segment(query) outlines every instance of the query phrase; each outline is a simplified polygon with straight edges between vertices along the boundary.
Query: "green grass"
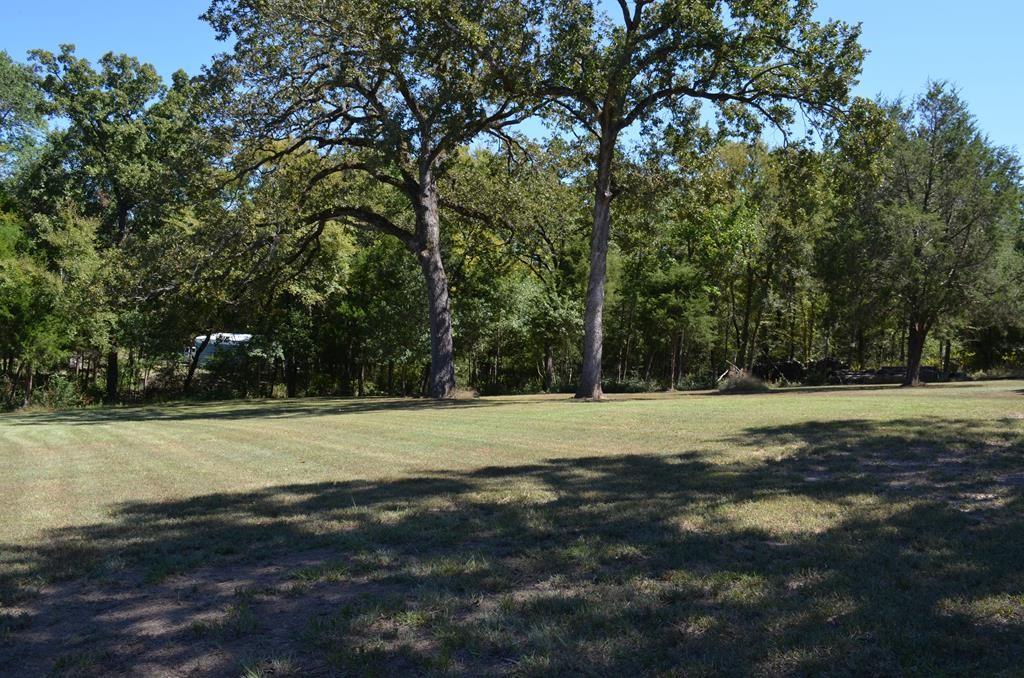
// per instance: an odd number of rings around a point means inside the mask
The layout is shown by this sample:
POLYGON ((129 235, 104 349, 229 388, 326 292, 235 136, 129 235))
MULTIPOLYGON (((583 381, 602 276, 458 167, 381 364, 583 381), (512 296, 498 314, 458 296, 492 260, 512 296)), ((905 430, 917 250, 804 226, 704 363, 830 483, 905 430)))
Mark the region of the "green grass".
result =
POLYGON ((791 675, 1019 675, 1024 656, 1024 382, 994 382, 918 389, 809 389, 754 395, 663 395, 578 404, 559 397, 512 397, 463 402, 317 400, 190 405, 0 416, 0 674, 6 661, 57 672, 172 671, 244 675, 344 673, 791 675))

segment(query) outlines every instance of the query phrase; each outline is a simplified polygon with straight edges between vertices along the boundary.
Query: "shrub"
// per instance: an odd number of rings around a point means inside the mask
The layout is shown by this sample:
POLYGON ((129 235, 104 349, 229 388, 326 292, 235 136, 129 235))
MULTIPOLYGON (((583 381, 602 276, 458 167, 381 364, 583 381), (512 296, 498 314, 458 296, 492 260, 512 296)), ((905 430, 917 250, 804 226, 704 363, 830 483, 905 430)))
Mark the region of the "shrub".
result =
MULTIPOLYGON (((981 381, 990 380, 1013 379, 1024 379, 1024 369, 1009 367, 998 367, 990 369, 978 371, 971 373, 970 379, 981 381)), ((956 380, 964 380, 964 375, 957 375, 961 378, 956 380)))
POLYGON ((691 374, 680 377, 677 384, 677 390, 682 391, 700 391, 714 389, 716 386, 715 378, 706 374, 691 374))
POLYGON ((653 380, 645 380, 638 377, 628 377, 621 381, 614 380, 604 382, 602 389, 604 393, 615 394, 644 393, 660 391, 664 388, 661 384, 653 380))
POLYGON ((55 410, 77 408, 87 404, 86 399, 79 387, 74 381, 62 375, 51 375, 43 387, 34 391, 32 398, 32 406, 55 410))

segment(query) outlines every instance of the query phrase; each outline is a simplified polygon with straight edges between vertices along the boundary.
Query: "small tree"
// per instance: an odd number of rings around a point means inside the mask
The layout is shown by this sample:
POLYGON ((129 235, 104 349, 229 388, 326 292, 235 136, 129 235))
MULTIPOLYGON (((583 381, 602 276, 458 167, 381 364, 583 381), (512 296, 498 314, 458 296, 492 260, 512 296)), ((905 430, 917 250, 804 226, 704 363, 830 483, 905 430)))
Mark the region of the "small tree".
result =
POLYGON ((507 156, 482 148, 454 166, 446 185, 459 199, 453 209, 462 219, 456 222, 456 228, 462 226, 464 247, 474 252, 492 252, 490 258, 474 254, 476 277, 481 285, 490 286, 499 305, 510 300, 501 299, 509 290, 497 290, 501 271, 518 266, 531 280, 517 287, 519 291, 532 290, 524 305, 529 309, 524 324, 540 359, 543 389, 550 392, 559 382, 557 363, 576 363, 575 346, 581 329, 581 301, 585 268, 584 235, 586 231, 586 192, 577 180, 581 151, 575 146, 554 138, 549 144, 522 144, 529 161, 509 162, 507 156))

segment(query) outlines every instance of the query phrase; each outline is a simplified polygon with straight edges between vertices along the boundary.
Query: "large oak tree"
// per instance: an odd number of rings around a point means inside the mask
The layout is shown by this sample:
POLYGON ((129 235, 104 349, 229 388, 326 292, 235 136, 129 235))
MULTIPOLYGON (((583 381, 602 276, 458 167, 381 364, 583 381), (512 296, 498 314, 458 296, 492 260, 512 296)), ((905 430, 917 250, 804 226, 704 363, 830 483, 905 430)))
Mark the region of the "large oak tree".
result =
POLYGON ((195 83, 179 70, 168 88, 152 66, 124 54, 105 53, 96 65, 76 55, 73 45, 62 45, 59 54, 36 49, 31 54, 47 114, 60 122, 49 134, 47 146, 19 183, 24 184, 25 204, 35 213, 58 215, 66 200, 80 206, 83 216, 97 221, 96 244, 103 254, 107 274, 106 295, 110 306, 106 365, 107 401, 117 401, 120 378, 118 345, 128 331, 122 320, 136 310, 139 300, 148 295, 136 289, 140 278, 138 269, 151 263, 130 254, 180 213, 187 211, 206 194, 209 160, 220 148, 200 127, 200 116, 194 109, 195 83))
POLYGON ((339 194, 335 205, 308 213, 302 220, 315 231, 328 221, 339 221, 394 236, 414 255, 422 270, 428 294, 431 347, 430 396, 447 399, 456 389, 448 279, 442 258, 441 203, 437 184, 454 152, 483 133, 504 137, 503 129, 520 121, 529 112, 530 74, 537 62, 536 16, 529 3, 518 0, 343 0, 327 3, 311 0, 215 0, 205 16, 223 38, 235 40, 234 52, 220 59, 212 72, 234 79, 233 116, 242 143, 268 150, 250 169, 269 167, 284 154, 308 152, 310 146, 328 162, 325 168, 309 177, 310 187, 338 174, 357 175, 405 198, 407 214, 389 213, 367 203, 353 202, 351 193, 339 194))
POLYGON ((838 22, 819 22, 814 19, 815 0, 618 0, 616 16, 607 15, 595 0, 551 0, 547 18, 550 57, 542 89, 569 123, 591 135, 595 145, 594 165, 595 177, 590 267, 585 319, 584 362, 576 397, 600 399, 606 271, 612 207, 616 191, 615 160, 623 131, 639 122, 656 123, 670 119, 680 129, 699 127, 704 103, 717 107, 723 122, 746 129, 757 128, 765 121, 783 129, 791 123, 798 109, 813 114, 832 111, 846 100, 848 89, 859 71, 863 53, 857 42, 860 29, 838 22))

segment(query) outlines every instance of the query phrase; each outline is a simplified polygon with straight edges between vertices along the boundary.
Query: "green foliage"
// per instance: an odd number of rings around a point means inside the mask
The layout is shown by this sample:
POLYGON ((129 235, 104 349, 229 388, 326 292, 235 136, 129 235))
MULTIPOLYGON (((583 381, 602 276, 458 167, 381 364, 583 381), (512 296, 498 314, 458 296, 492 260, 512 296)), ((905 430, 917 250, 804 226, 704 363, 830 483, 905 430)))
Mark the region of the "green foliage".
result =
POLYGON ((50 410, 66 410, 79 407, 88 404, 88 400, 78 384, 73 380, 63 375, 52 375, 47 379, 44 387, 35 391, 30 401, 30 405, 50 410))
POLYGON ((51 146, 35 170, 38 174, 32 195, 40 205, 50 205, 62 196, 72 196, 83 204, 86 215, 100 218, 103 226, 101 235, 108 244, 116 245, 127 239, 137 222, 146 221, 139 215, 157 210, 161 184, 169 177, 160 170, 162 164, 153 151, 147 113, 149 104, 164 93, 163 85, 154 68, 126 55, 107 54, 101 58, 98 71, 86 60, 75 55, 73 45, 62 45, 59 55, 37 49, 32 56, 46 99, 48 112, 67 121, 66 126, 51 133, 51 146))
POLYGON ((51 219, 39 218, 32 226, 36 236, 36 248, 32 248, 13 215, 6 215, 2 232, 5 242, 0 242, 0 350, 23 359, 30 368, 57 364, 80 342, 95 340, 98 329, 90 324, 96 318, 88 310, 93 291, 97 266, 90 240, 96 224, 82 219, 69 209, 60 214, 61 227, 57 227, 51 219))
POLYGON ((818 23, 812 17, 814 0, 801 0, 792 3, 733 1, 699 4, 674 0, 608 3, 577 0, 548 3, 548 36, 551 46, 545 64, 547 94, 559 98, 571 124, 580 124, 600 138, 605 130, 614 133, 638 121, 652 122, 665 109, 672 113, 680 130, 695 125, 701 108, 694 101, 703 99, 718 107, 722 122, 739 129, 758 130, 764 122, 784 127, 795 118, 794 103, 810 112, 824 112, 844 103, 851 80, 858 75, 864 52, 858 43, 860 29, 837 21, 818 23))
MULTIPOLYGON (((546 3, 548 55, 541 88, 564 127, 586 131, 593 146, 592 162, 596 177, 582 372, 577 397, 598 399, 601 394, 605 295, 613 200, 619 193, 616 167, 620 133, 636 123, 643 123, 648 133, 669 138, 672 146, 685 157, 725 132, 758 134, 766 122, 786 133, 799 110, 814 119, 833 114, 846 102, 850 86, 858 74, 864 53, 858 43, 859 29, 837 21, 819 23, 813 19, 814 0, 785 3, 730 1, 700 5, 672 0, 618 2, 619 13, 606 14, 601 3, 580 0, 546 3), (705 104, 716 108, 718 128, 712 131, 702 118, 705 104)), ((744 328, 739 359, 749 361, 749 327, 744 328)))
POLYGON ((454 393, 454 374, 469 389, 484 393, 571 390, 598 354, 609 391, 710 387, 730 364, 763 378, 828 382, 846 367, 864 369, 927 359, 943 368, 1012 368, 1023 360, 1024 223, 1018 158, 986 140, 959 96, 939 84, 910 104, 845 100, 862 58, 857 27, 814 21, 813 2, 573 2, 506 0, 351 2, 215 0, 204 18, 235 44, 197 79, 178 71, 167 81, 132 56, 108 54, 92 64, 66 45, 55 53, 33 51, 28 67, 0 54, 0 137, 6 164, 0 184, 0 379, 5 403, 31 402, 31 391, 67 381, 89 401, 106 381, 108 400, 166 397, 185 391, 223 396, 454 393), (787 128, 799 109, 818 124, 837 114, 823 142, 771 147, 756 135, 765 124, 787 128), (196 336, 240 331, 257 336, 248 349, 201 366, 184 357, 196 336), (516 123, 533 115, 548 119, 556 133, 544 142, 519 136, 516 123), (596 351, 580 346, 594 337, 594 313, 605 327, 596 351), (451 380, 436 378, 448 360, 451 380), (633 124, 643 134, 619 138, 633 124))
POLYGON ((32 69, 13 60, 7 52, 0 50, 0 180, 6 179, 29 159, 41 137, 44 128, 43 109, 43 98, 40 92, 32 69))
POLYGON ((931 330, 953 327, 967 318, 984 323, 985 307, 993 319, 999 313, 981 299, 1016 295, 1007 291, 1019 285, 1017 254, 1013 251, 1021 221, 1020 159, 1006 149, 996 147, 980 132, 964 101, 944 83, 934 83, 909 106, 860 104, 836 143, 838 209, 834 227, 821 242, 819 258, 830 288, 836 313, 848 313, 853 330, 861 335, 886 316, 908 330, 910 363, 920 362, 920 354, 931 330))

